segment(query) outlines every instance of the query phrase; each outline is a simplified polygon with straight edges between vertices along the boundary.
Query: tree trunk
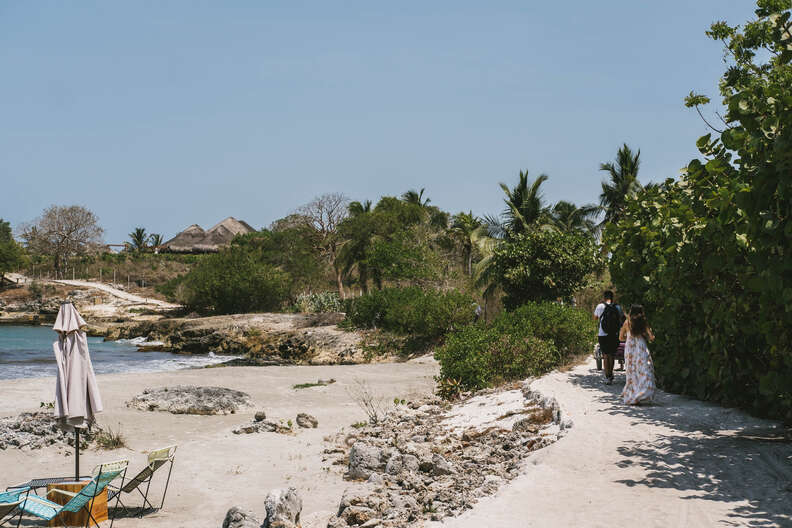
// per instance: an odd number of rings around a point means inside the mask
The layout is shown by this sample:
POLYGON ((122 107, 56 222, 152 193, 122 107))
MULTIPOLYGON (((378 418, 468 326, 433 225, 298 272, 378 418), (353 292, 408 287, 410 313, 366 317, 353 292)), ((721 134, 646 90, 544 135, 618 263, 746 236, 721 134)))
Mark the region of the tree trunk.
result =
POLYGON ((344 289, 343 287, 342 274, 338 267, 334 265, 334 272, 335 270, 338 291, 339 297, 344 300, 345 297, 344 289))
POLYGON ((368 268, 364 265, 358 264, 358 271, 360 284, 362 292, 364 295, 368 293, 368 268))

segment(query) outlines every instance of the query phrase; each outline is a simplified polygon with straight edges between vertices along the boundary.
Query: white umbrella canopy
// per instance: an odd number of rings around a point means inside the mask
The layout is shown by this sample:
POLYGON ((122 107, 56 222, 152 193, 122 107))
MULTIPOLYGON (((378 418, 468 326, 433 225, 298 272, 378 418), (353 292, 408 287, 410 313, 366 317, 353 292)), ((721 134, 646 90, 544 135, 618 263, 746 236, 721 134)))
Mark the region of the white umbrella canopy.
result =
POLYGON ((75 433, 75 478, 79 479, 79 430, 90 426, 95 421, 95 414, 102 412, 102 402, 91 361, 85 332, 80 328, 86 324, 72 303, 63 303, 60 308, 53 329, 58 333, 58 338, 53 344, 57 368, 56 395, 54 413, 61 427, 75 433))

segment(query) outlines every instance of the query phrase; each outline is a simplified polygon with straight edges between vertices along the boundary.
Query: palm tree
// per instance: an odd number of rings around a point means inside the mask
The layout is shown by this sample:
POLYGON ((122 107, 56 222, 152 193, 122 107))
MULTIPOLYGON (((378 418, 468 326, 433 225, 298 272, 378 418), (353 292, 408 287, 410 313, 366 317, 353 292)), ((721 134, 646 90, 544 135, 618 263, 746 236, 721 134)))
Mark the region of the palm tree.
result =
POLYGON ((600 205, 605 213, 604 218, 600 225, 618 222, 623 213, 627 198, 635 195, 642 187, 637 178, 640 164, 640 149, 635 154, 625 143, 617 152, 615 163, 602 163, 599 170, 609 172, 609 180, 602 181, 602 192, 600 196, 600 205))
POLYGON ((565 231, 577 231, 592 235, 596 234, 597 226, 595 219, 602 209, 595 205, 585 205, 578 207, 573 203, 565 201, 559 201, 552 208, 552 215, 555 226, 559 229, 565 231))
POLYGON ((335 264, 346 277, 356 267, 360 285, 364 294, 368 292, 369 269, 366 260, 374 234, 374 224, 372 220, 372 203, 369 199, 364 202, 353 201, 348 205, 349 216, 339 224, 338 231, 343 240, 337 256, 335 264))
POLYGON ((418 191, 412 189, 402 194, 401 199, 406 202, 418 205, 422 207, 425 207, 432 201, 427 197, 424 201, 423 196, 426 189, 422 188, 418 191))
POLYGON ((147 246, 147 242, 149 238, 144 227, 136 227, 133 232, 129 233, 130 240, 130 244, 133 250, 138 251, 144 250, 147 246))
POLYGON ((150 246, 155 248, 162 245, 163 241, 164 241, 162 235, 157 233, 153 233, 149 235, 148 240, 150 246))
POLYGON ((463 249, 468 275, 472 275, 473 271, 472 260, 476 239, 474 234, 482 224, 482 220, 475 216, 471 212, 465 213, 459 213, 452 218, 451 232, 460 242, 463 249))
POLYGON ((527 171, 520 171, 518 184, 513 188, 509 188, 504 182, 499 184, 506 196, 504 200, 506 207, 500 217, 484 216, 484 222, 490 235, 496 238, 503 238, 513 235, 522 233, 534 227, 544 228, 552 225, 552 219, 549 208, 545 205, 543 197, 540 191, 541 185, 548 180, 548 175, 542 174, 529 184, 527 171))

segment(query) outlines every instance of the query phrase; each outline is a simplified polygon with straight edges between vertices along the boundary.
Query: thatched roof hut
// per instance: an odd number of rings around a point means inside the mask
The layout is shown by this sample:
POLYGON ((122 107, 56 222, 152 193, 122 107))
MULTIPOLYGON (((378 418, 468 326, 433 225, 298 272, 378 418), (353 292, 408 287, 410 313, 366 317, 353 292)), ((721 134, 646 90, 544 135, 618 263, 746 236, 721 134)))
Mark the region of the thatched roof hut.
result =
POLYGON ((222 247, 227 246, 236 235, 250 233, 256 230, 244 221, 237 220, 231 216, 205 231, 195 223, 163 244, 163 250, 180 253, 192 253, 217 252, 222 247))

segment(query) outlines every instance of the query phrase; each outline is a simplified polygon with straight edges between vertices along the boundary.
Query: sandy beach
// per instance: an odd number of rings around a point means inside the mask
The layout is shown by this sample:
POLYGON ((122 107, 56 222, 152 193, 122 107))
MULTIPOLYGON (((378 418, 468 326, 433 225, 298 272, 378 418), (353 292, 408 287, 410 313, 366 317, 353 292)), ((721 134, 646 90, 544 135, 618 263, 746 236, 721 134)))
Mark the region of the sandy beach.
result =
MULTIPOLYGON (((124 458, 130 459, 129 472, 137 472, 145 463, 146 451, 177 443, 178 449, 164 510, 143 518, 117 518, 114 527, 219 527, 230 506, 238 505, 263 515, 265 494, 272 489, 295 486, 303 498, 303 523, 305 527, 324 526, 328 517, 337 510, 340 497, 349 484, 341 478, 345 468, 322 461, 324 449, 331 446, 322 439, 343 429, 354 431, 349 425, 366 419, 346 390, 357 380, 365 380, 378 394, 391 400, 396 396, 407 399, 432 393, 437 366, 430 359, 421 359, 405 363, 339 366, 261 367, 232 367, 137 374, 98 375, 105 410, 98 418, 99 424, 121 429, 129 448, 110 451, 90 449, 81 454, 81 473, 88 473, 97 463, 124 458), (210 385, 231 388, 250 393, 256 406, 236 414, 209 416, 177 415, 128 409, 124 403, 147 387, 169 386, 179 384, 210 385), (295 435, 268 433, 241 435, 232 434, 232 429, 252 419, 256 410, 264 410, 272 421, 295 419, 297 413, 305 412, 317 417, 319 424, 317 429, 298 429, 295 435), (337 382, 327 386, 295 390, 292 385, 333 377, 337 382)), ((72 474, 74 466, 70 448, 50 448, 31 451, 8 449, 0 452, 0 484, 2 488, 36 477, 72 474)), ((54 400, 54 377, 3 381, 0 416, 15 415, 20 412, 38 410, 39 402, 54 400)), ((165 475, 159 475, 159 481, 152 485, 152 495, 158 499, 165 475)), ((25 516, 23 526, 43 525, 25 516)), ((135 497, 130 497, 132 505, 139 505, 135 497)))
MULTIPOLYGON (((619 373, 615 386, 604 386, 591 360, 566 372, 554 372, 533 382, 532 388, 557 399, 566 418, 574 422, 565 438, 526 457, 522 474, 461 516, 426 525, 453 528, 581 526, 585 527, 644 526, 649 527, 792 526, 792 447, 778 423, 753 418, 735 410, 660 392, 654 406, 626 407, 618 399, 623 374, 619 373)), ((295 486, 303 497, 303 527, 324 527, 350 483, 342 480, 343 466, 333 466, 322 451, 332 445, 323 439, 365 418, 346 390, 357 380, 366 380, 381 396, 408 398, 431 393, 436 366, 432 359, 424 358, 406 363, 346 366, 236 367, 155 373, 98 376, 106 408, 99 422, 116 428, 120 424, 129 448, 109 452, 90 449, 81 458, 85 473, 97 462, 129 457, 134 472, 143 464, 147 450, 174 443, 179 446, 165 509, 144 518, 119 518, 118 527, 219 527, 230 506, 238 505, 263 515, 263 498, 270 489, 295 486), (245 391, 252 395, 256 408, 224 416, 192 416, 127 409, 123 403, 145 388, 178 384, 217 385, 245 391), (265 410, 272 421, 294 419, 298 412, 307 412, 319 418, 319 428, 298 430, 296 436, 271 433, 235 435, 230 430, 251 419, 256 410, 265 410), (331 378, 338 380, 332 385, 295 390, 293 384, 331 378)), ((68 448, 49 448, 38 451, 0 450, 3 487, 36 476, 71 473, 74 464, 68 448)), ((3 385, 0 417, 38 408, 38 402, 52 400, 52 378, 7 381, 3 385)), ((22 525, 39 525, 27 517, 22 525)), ((152 496, 160 497, 159 482, 152 496)))
POLYGON ((792 527, 792 446, 778 423, 750 417, 739 411, 658 391, 655 405, 632 407, 623 405, 619 396, 623 385, 623 373, 617 373, 615 385, 606 386, 590 361, 566 373, 554 372, 532 383, 532 388, 557 399, 564 414, 575 423, 566 437, 528 457, 522 474, 494 495, 481 500, 474 509, 458 517, 429 525, 435 528, 476 528, 485 527, 537 528, 566 527, 609 528, 626 526, 692 528, 739 526, 792 527))

